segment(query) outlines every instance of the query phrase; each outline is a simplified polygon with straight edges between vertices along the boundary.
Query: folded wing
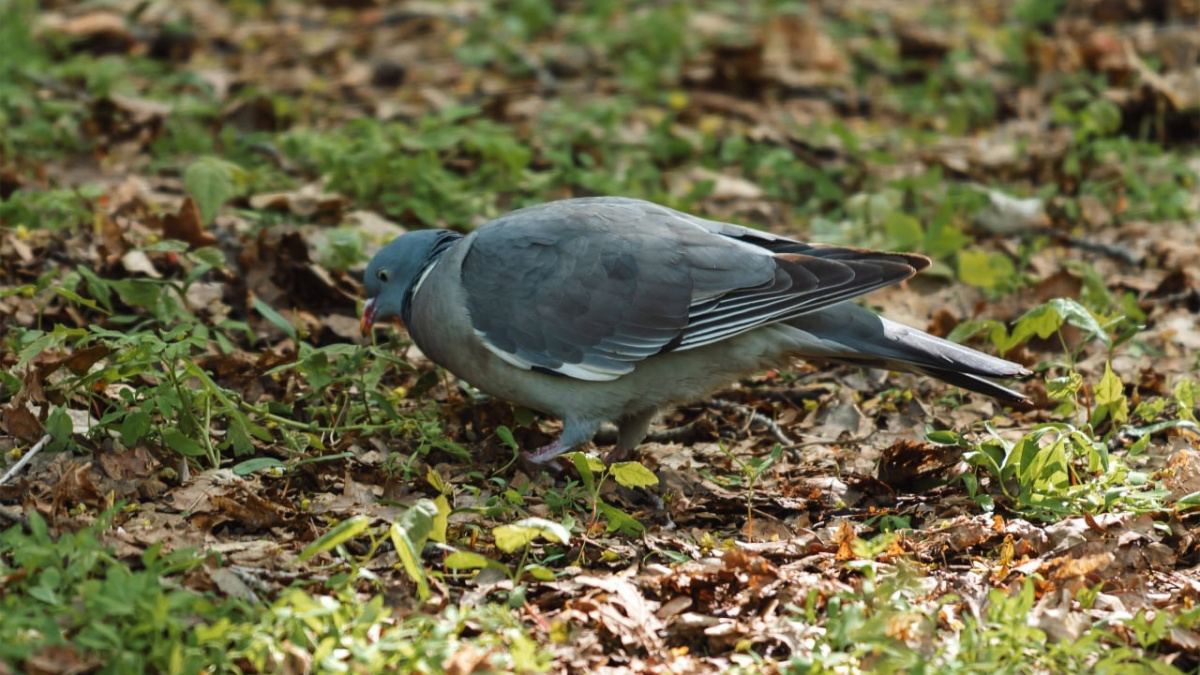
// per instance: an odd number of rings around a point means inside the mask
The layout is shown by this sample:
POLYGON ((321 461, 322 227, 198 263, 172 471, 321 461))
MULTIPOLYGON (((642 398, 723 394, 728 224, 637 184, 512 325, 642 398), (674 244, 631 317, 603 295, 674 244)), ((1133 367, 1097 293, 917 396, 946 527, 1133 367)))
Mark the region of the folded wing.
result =
POLYGON ((690 349, 720 341, 761 326, 801 316, 907 278, 928 265, 926 257, 812 245, 692 216, 647 202, 618 198, 594 198, 551 203, 511 213, 482 227, 469 238, 462 273, 472 325, 487 348, 511 364, 586 380, 612 380, 631 371, 637 362, 663 352, 690 349))

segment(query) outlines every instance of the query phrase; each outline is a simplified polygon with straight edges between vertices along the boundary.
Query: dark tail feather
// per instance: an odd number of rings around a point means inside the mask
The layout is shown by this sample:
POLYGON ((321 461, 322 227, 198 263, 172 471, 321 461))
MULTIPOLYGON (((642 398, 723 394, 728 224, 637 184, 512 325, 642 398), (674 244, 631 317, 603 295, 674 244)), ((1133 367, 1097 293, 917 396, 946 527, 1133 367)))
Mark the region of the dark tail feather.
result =
POLYGON ((937 367, 910 361, 885 360, 866 358, 853 358, 841 357, 832 360, 854 366, 906 372, 933 377, 960 388, 992 397, 1006 403, 1025 406, 1032 403, 1028 397, 1021 393, 987 379, 988 376, 995 377, 1021 378, 1031 374, 1013 363, 1014 368, 1010 371, 1001 373, 989 372, 985 374, 978 374, 962 369, 937 367))
POLYGON ((910 329, 903 342, 906 353, 891 361, 890 367, 931 376, 961 388, 993 397, 1006 403, 1029 405, 1031 400, 1019 392, 994 382, 990 378, 1023 378, 1029 376, 1030 372, 1022 366, 928 334, 910 329))
POLYGON ((818 338, 823 348, 807 350, 803 355, 828 359, 860 366, 910 372, 930 376, 967 390, 984 394, 1012 404, 1027 405, 1031 400, 1017 391, 993 382, 990 378, 1022 378, 1032 374, 1019 364, 989 355, 883 318, 850 303, 843 304, 789 320, 788 324, 818 338))
POLYGON ((980 376, 969 373, 917 365, 913 370, 934 377, 961 388, 986 395, 1007 403, 1022 405, 1031 405, 1031 400, 1021 393, 980 376))

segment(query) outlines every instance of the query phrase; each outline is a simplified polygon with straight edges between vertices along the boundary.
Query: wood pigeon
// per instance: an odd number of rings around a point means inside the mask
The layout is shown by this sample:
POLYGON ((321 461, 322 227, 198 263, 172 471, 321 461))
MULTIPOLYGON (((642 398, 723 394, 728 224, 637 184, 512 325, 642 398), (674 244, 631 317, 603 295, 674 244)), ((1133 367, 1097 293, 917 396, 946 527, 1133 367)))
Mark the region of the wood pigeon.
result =
POLYGON ((593 197, 557 201, 515 211, 489 222, 465 236, 445 229, 406 232, 378 252, 367 267, 361 328, 366 335, 378 320, 400 318, 415 343, 430 359, 487 393, 562 418, 564 431, 556 441, 527 455, 531 462, 544 463, 591 440, 603 421, 615 422, 619 435, 612 457, 623 456, 640 445, 658 409, 692 401, 760 369, 784 366, 795 356, 927 375, 1011 403, 1027 403, 1025 395, 986 379, 1028 376, 1023 367, 885 319, 849 301, 854 297, 904 280, 929 266, 929 258, 915 254, 881 252, 807 243, 695 216, 638 199, 593 197))

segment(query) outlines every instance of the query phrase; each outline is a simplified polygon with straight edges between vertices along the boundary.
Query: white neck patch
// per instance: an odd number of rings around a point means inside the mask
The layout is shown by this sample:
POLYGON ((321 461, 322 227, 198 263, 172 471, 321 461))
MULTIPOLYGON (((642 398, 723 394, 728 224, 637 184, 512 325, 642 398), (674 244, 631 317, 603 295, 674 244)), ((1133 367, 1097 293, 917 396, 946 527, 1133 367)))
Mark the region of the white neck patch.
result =
POLYGON ((413 286, 412 297, 415 298, 420 289, 421 286, 436 266, 442 261, 440 257, 429 265, 425 269, 418 278, 413 286))

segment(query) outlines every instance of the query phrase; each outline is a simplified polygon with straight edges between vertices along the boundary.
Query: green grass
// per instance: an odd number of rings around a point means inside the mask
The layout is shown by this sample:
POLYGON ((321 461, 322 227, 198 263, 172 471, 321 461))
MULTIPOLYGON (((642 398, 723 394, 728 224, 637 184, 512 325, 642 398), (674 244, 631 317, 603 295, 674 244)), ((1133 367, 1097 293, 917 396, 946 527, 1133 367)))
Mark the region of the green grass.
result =
POLYGON ((1035 588, 1039 580, 1028 579, 1013 591, 991 590, 985 599, 967 599, 950 594, 931 597, 917 570, 905 568, 877 576, 864 566, 865 578, 860 591, 839 594, 829 599, 823 616, 808 609, 794 607, 791 619, 823 627, 809 654, 795 659, 782 671, 791 675, 852 672, 895 673, 995 673, 1010 675, 1075 672, 1176 674, 1184 672, 1157 659, 1156 646, 1166 635, 1168 625, 1181 619, 1160 612, 1149 626, 1145 615, 1132 616, 1125 625, 1094 625, 1083 629, 1077 637, 1062 639, 1051 635, 1052 626, 1035 624, 1030 617, 1037 600, 1035 588), (1140 640, 1133 646, 1118 646, 1117 631, 1134 630, 1140 640), (977 618, 970 609, 972 602, 982 607, 977 618))
MULTIPOLYGON (((116 559, 99 538, 108 532, 107 519, 73 534, 52 538, 41 518, 33 514, 29 533, 16 526, 0 534, 0 601, 0 661, 18 664, 37 658, 86 664, 90 673, 236 673, 277 672, 288 663, 310 663, 313 672, 441 672, 447 659, 468 648, 486 656, 483 660, 497 670, 522 673, 542 672, 549 659, 514 613, 502 605, 487 604, 477 607, 450 606, 435 614, 418 613, 399 619, 383 603, 384 596, 365 573, 349 569, 324 588, 310 583, 282 590, 275 598, 241 599, 188 589, 187 573, 216 561, 188 550, 163 555, 157 546, 146 551, 136 566, 116 559), (55 648, 71 650, 69 659, 55 648)), ((255 570, 247 570, 243 579, 250 582, 255 570)))
MULTIPOLYGON (((18 664, 30 658, 66 658, 54 648, 70 649, 72 662, 87 664, 92 672, 250 673, 276 671, 287 663, 311 663, 312 672, 442 672, 448 659, 470 649, 500 672, 544 673, 552 657, 532 634, 532 625, 504 604, 448 606, 435 613, 416 613, 400 619, 387 609, 375 580, 350 566, 325 584, 294 585, 269 598, 239 599, 188 589, 188 572, 220 562, 183 550, 166 556, 152 546, 135 566, 116 559, 99 539, 108 529, 107 519, 70 535, 51 538, 42 519, 34 514, 29 533, 14 527, 0 534, 0 578, 6 579, 0 595, 0 660, 18 664)), ((1193 627, 1200 613, 1139 615, 1083 628, 1075 639, 1058 640, 1030 621, 1038 580, 1028 579, 1011 594, 999 589, 972 600, 932 590, 917 568, 903 562, 897 567, 862 560, 846 567, 855 589, 826 595, 813 589, 801 603, 784 607, 777 620, 810 637, 797 644, 785 673, 893 672, 1014 673, 1078 672, 1167 674, 1183 672, 1156 659, 1156 649, 1173 625, 1193 627), (1133 637, 1128 647, 1117 633, 1133 637)), ((751 659, 741 672, 771 672, 764 662, 751 659)), ((237 574, 249 582, 257 572, 245 568, 237 574)), ((1080 591, 1078 602, 1089 603, 1087 591, 1080 591)))
MULTIPOLYGON (((119 558, 105 543, 128 514, 75 511, 97 521, 73 532, 50 528, 36 515, 0 535, 0 659, 18 669, 65 646, 96 672, 272 672, 309 662, 313 672, 441 672, 450 657, 474 650, 496 671, 545 672, 566 648, 558 640, 578 626, 539 627, 525 603, 542 581, 617 562, 596 540, 611 536, 636 545, 650 516, 617 507, 610 486, 646 486, 639 466, 601 467, 580 456, 565 486, 514 483, 502 466, 537 422, 526 412, 494 406, 461 429, 421 396, 442 386, 435 373, 416 377, 393 343, 359 346, 320 332, 324 316, 306 324, 305 307, 272 306, 229 281, 247 269, 230 263, 247 244, 311 222, 291 212, 251 208, 248 196, 314 185, 407 227, 471 227, 511 209, 569 195, 620 194, 696 211, 720 206, 713 182, 689 178, 697 168, 749 181, 762 190, 761 211, 738 211, 819 241, 924 252, 936 260, 932 273, 1005 301, 1031 283, 1030 260, 1052 243, 1042 232, 1002 249, 972 229, 993 188, 1021 198, 1039 197, 1062 231, 1083 231, 1082 206, 1093 198, 1114 215, 1105 226, 1194 218, 1195 171, 1182 148, 1161 141, 1161 119, 1131 120, 1103 94, 1112 85, 1103 76, 1062 76, 1045 95, 1050 127, 1070 133, 1060 165, 1024 174, 965 176, 925 158, 951 139, 980 139, 1002 128, 1013 91, 1039 82, 1029 52, 1044 40, 1062 3, 1019 2, 995 25, 981 26, 963 10, 937 3, 928 24, 946 29, 969 25, 975 36, 935 64, 902 60, 894 31, 874 14, 853 10, 817 16, 809 3, 486 1, 434 28, 446 34, 422 56, 422 67, 454 66, 473 87, 447 90, 449 105, 425 105, 378 119, 319 71, 304 92, 280 90, 271 78, 243 82, 222 102, 196 70, 221 60, 208 49, 194 64, 136 55, 77 54, 67 36, 30 31, 41 8, 30 0, 0 2, 0 164, 17 186, 0 200, 2 234, 52 252, 46 264, 0 278, 0 298, 31 297, 40 309, 32 325, 3 322, 0 403, 9 404, 23 391, 27 369, 57 363, 42 379, 44 424, 56 450, 86 454, 118 447, 152 447, 171 460, 295 482, 284 505, 304 514, 315 464, 334 466, 381 439, 387 458, 369 470, 392 477, 455 524, 412 518, 400 524, 312 518, 325 577, 238 598, 193 582, 227 563, 203 552, 150 549, 137 559, 119 558), (848 81, 870 97, 871 113, 789 118, 765 135, 753 114, 717 114, 695 102, 712 92, 693 79, 717 48, 750 44, 767 24, 785 15, 810 19, 846 47, 848 81), (207 229, 227 237, 206 248, 164 240, 135 207, 122 234, 130 251, 156 263, 164 278, 128 273, 118 261, 78 256, 102 235, 111 182, 136 175, 161 193, 195 198, 207 229), (414 611, 413 583, 454 587, 480 567, 505 576, 512 586, 470 606, 446 601, 414 611), (241 353, 255 355, 254 390, 204 365, 241 353), (189 292, 214 281, 230 288, 225 316, 188 304, 189 292), (171 113, 148 123, 111 102, 115 94, 171 104, 171 113), (228 113, 248 104, 266 107, 275 125, 242 125, 228 113), (389 542, 404 558, 389 575, 370 572, 389 542), (701 11, 726 19, 730 30, 709 34, 691 24, 701 11), (443 477, 487 451, 500 463, 463 470, 452 490, 443 477), (504 107, 533 89, 540 98, 514 121, 504 107), (74 433, 68 410, 87 411, 97 422, 87 433, 74 433), (986 79, 975 69, 998 52, 1005 58, 986 79), (63 360, 81 352, 96 356, 81 367, 63 360), (449 495, 472 506, 451 509, 449 495)), ((956 478, 976 512, 1049 523, 1102 513, 1149 514, 1160 526, 1200 501, 1165 490, 1170 468, 1147 468, 1148 455, 1165 434, 1195 428, 1196 373, 1173 373, 1164 393, 1145 393, 1110 371, 1085 378, 1078 364, 1084 350, 1145 355, 1139 332, 1148 319, 1132 292, 1114 290, 1094 265, 1074 261, 1066 269, 1083 284, 1079 298, 1044 302, 1011 324, 967 321, 954 334, 1003 354, 1037 343, 1053 420, 1004 436, 988 421, 930 432, 929 439, 961 449, 967 469, 956 478)), ((832 569, 847 585, 782 606, 776 618, 796 642, 780 666, 747 644, 734 649, 744 672, 1178 672, 1155 659, 1172 628, 1194 629, 1198 613, 1172 610, 1095 623, 1063 641, 1028 620, 1046 581, 1032 576, 970 597, 930 586, 945 571, 878 554, 922 517, 885 514, 866 519, 878 537, 858 542, 860 558, 832 569)), ((710 477, 744 497, 747 520, 778 466, 779 452, 712 468, 710 477)), ((335 282, 364 260, 364 237, 351 227, 328 227, 316 262, 335 282)), ((258 19, 272 10, 259 2, 227 3, 234 20, 258 19)), ((780 93, 771 89, 739 100, 755 111, 770 110, 780 93)), ((721 532, 689 532, 705 556, 719 551, 721 532)), ((691 555, 665 548, 642 552, 648 560, 680 562, 691 555)), ((335 11, 328 26, 343 27, 358 15, 335 11)), ((1038 138, 1010 139, 1025 154, 1038 138)), ((291 273, 310 261, 287 259, 291 273)), ((364 58, 349 46, 338 58, 364 58)))

